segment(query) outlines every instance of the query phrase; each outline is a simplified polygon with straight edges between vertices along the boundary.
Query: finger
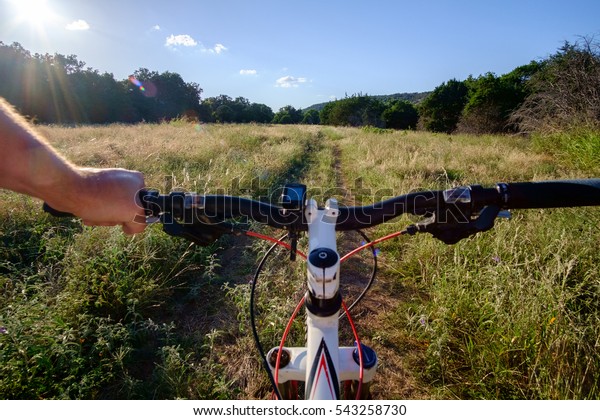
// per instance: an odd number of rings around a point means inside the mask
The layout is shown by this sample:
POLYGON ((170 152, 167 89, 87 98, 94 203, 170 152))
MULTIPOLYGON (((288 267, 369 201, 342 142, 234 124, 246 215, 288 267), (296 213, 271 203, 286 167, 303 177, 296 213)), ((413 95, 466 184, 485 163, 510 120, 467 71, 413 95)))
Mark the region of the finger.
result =
POLYGON ((139 213, 135 215, 132 223, 135 224, 141 224, 146 225, 146 215, 144 214, 139 214, 139 213))
POLYGON ((87 226, 113 226, 121 224, 118 222, 99 222, 87 220, 83 220, 83 224, 87 226))
POLYGON ((133 222, 135 223, 123 223, 122 225, 122 229, 125 234, 130 235, 131 235, 143 232, 143 231, 146 227, 146 223, 139 223, 133 222))

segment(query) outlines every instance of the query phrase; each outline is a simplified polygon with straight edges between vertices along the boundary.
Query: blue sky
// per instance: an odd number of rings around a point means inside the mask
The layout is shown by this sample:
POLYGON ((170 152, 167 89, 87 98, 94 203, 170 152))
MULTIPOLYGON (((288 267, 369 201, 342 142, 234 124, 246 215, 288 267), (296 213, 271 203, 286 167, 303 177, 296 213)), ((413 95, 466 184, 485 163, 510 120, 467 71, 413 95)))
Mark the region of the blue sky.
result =
POLYGON ((7 44, 18 42, 31 52, 75 54, 90 67, 123 80, 141 66, 151 70, 178 72, 187 82, 197 82, 203 89, 203 97, 225 94, 232 97, 243 96, 252 102, 265 103, 275 111, 288 104, 300 108, 357 93, 370 94, 427 91, 452 78, 462 79, 491 71, 499 75, 555 52, 565 40, 576 41, 579 36, 600 35, 600 0, 543 1, 511 0, 495 1, 315 0, 292 1, 192 0, 131 1, 119 0, 0 0, 0 41, 7 44))

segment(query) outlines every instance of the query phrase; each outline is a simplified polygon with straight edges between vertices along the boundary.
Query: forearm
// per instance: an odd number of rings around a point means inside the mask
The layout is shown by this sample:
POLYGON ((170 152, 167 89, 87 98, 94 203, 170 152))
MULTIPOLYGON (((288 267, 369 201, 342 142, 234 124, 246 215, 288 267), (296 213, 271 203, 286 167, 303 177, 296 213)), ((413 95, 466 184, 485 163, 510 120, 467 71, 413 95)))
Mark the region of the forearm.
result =
POLYGON ((145 227, 144 211, 137 198, 138 192, 144 188, 144 178, 141 173, 122 169, 97 169, 77 167, 61 156, 18 115, 12 110, 10 106, 0 99, 0 187, 40 198, 57 210, 74 214, 90 225, 121 225, 126 233, 140 233, 145 227))
POLYGON ((46 200, 62 195, 65 204, 73 199, 64 193, 76 190, 76 185, 80 177, 76 168, 62 157, 38 135, 30 129, 27 123, 6 104, 2 101, 0 105, 0 143, 2 151, 0 155, 0 187, 23 193, 46 200))

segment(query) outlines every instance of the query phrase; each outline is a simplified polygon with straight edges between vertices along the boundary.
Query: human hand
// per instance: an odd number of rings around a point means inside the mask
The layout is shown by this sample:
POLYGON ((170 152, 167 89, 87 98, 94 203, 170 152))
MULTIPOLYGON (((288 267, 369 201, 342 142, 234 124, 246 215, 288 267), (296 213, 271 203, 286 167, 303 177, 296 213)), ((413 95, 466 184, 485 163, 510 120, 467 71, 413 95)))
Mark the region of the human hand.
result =
POLYGON ((144 210, 139 200, 138 193, 145 186, 143 175, 139 172, 122 169, 110 169, 76 168, 76 176, 74 182, 59 194, 50 194, 45 201, 56 210, 72 213, 83 220, 84 224, 92 226, 110 226, 121 225, 124 233, 133 234, 142 232, 146 227, 144 210))

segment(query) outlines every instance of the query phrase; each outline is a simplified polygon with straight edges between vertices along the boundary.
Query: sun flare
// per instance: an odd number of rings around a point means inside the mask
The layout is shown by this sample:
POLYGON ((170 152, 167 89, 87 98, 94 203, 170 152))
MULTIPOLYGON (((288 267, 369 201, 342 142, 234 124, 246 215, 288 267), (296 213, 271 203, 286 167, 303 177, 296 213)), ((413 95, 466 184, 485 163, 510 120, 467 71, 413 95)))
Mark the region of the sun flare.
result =
POLYGON ((49 4, 47 0, 10 0, 11 3, 16 15, 16 21, 19 23, 25 23, 38 28, 42 27, 47 23, 51 22, 56 16, 49 4))

